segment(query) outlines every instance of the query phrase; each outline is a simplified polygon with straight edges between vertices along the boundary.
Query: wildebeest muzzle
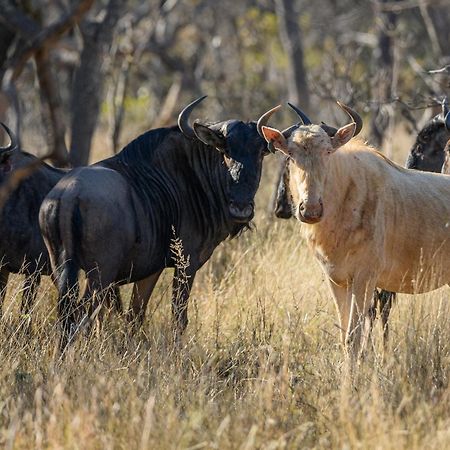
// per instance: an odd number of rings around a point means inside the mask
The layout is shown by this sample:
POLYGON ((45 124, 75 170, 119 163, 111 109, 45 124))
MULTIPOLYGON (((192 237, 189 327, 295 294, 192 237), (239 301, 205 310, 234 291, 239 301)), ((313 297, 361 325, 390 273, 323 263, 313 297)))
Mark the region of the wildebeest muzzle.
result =
POLYGON ((246 223, 250 221, 254 216, 254 202, 248 202, 244 203, 231 201, 229 204, 229 212, 231 217, 234 222, 241 223, 246 223))
POLYGON ((317 204, 308 204, 308 205, 303 202, 300 203, 298 207, 298 216, 299 220, 305 223, 311 224, 318 223, 322 219, 323 213, 323 204, 321 199, 317 204))

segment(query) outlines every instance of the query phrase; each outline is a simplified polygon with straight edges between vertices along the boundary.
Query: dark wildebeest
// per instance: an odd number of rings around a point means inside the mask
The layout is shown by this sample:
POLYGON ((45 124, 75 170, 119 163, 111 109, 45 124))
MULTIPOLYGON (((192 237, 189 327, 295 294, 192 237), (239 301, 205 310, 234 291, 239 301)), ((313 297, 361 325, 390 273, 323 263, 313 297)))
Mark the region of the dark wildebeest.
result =
MULTIPOLYGON (((67 170, 55 168, 45 163, 35 156, 20 150, 15 137, 8 127, 0 122, 11 140, 9 147, 0 148, 0 189, 8 189, 7 198, 0 212, 0 256, 1 260, 0 273, 0 314, 5 295, 9 273, 17 273, 25 275, 21 306, 21 313, 26 316, 30 315, 42 275, 51 275, 51 266, 46 247, 42 237, 39 225, 39 209, 44 198, 63 176, 67 174, 67 170), (9 186, 11 179, 19 171, 24 171, 24 178, 18 181, 18 186, 9 186)), ((115 306, 120 312, 120 295, 117 289, 115 306)), ((32 324, 28 316, 28 330, 32 324)))
POLYGON ((86 273, 87 287, 81 303, 89 303, 89 322, 101 307, 102 298, 108 287, 115 283, 136 282, 127 318, 137 326, 141 326, 149 298, 162 271, 168 267, 174 267, 172 311, 178 337, 188 324, 187 309, 188 298, 197 271, 207 261, 218 244, 228 237, 234 237, 247 227, 254 214, 254 197, 259 185, 264 154, 268 153, 265 141, 258 132, 263 124, 233 120, 204 124, 196 121, 191 129, 187 119, 194 108, 205 96, 189 104, 180 114, 177 127, 154 129, 141 135, 129 144, 117 155, 89 167, 76 169, 62 179, 44 200, 40 213, 41 228, 50 256, 59 291, 59 314, 62 325, 61 348, 65 347, 80 322, 74 307, 77 296, 77 281, 80 268, 86 273), (175 238, 180 240, 189 265, 183 268, 175 259, 171 244, 175 238))
POLYGON ((0 311, 4 300, 9 273, 16 273, 25 274, 25 278, 21 306, 21 312, 26 315, 30 313, 40 281, 41 275, 50 275, 50 264, 46 248, 40 232, 38 219, 39 209, 43 199, 62 177, 67 172, 52 167, 40 161, 34 156, 20 150, 13 134, 5 125, 1 124, 10 138, 10 146, 0 149, 0 189, 7 189, 12 175, 18 170, 25 170, 37 164, 39 165, 30 170, 31 174, 20 182, 18 186, 10 193, 0 213, 0 256, 1 260, 0 277, 0 311))
POLYGON ((445 100, 442 105, 442 112, 429 120, 419 132, 407 158, 406 167, 412 169, 433 172, 441 172, 444 161, 444 148, 447 142, 450 138, 450 126, 446 126, 446 122, 450 121, 449 109, 445 100))

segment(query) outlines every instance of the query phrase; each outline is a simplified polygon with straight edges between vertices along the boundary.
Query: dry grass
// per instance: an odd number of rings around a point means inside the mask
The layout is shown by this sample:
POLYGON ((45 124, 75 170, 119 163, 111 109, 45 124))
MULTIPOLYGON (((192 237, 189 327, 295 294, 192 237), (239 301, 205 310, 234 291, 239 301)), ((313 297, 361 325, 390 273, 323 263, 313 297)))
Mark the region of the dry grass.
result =
MULTIPOLYGON (((0 349, 0 446, 8 448, 192 448, 242 449, 265 448, 353 448, 414 449, 450 447, 450 325, 449 290, 445 289, 423 296, 401 296, 391 315, 391 339, 389 353, 383 359, 380 328, 377 322, 373 348, 357 371, 350 376, 339 344, 335 310, 321 273, 299 236, 299 225, 293 221, 273 221, 260 210, 257 216, 257 229, 219 247, 210 262, 200 271, 194 287, 189 310, 190 321, 181 350, 171 344, 170 319, 170 273, 161 278, 150 304, 143 332, 139 336, 129 337, 126 323, 120 318, 111 316, 101 332, 79 340, 65 360, 59 361, 55 355, 56 336, 54 311, 56 294, 49 281, 41 290, 34 315, 33 335, 29 337, 20 334, 18 308, 19 278, 15 279, 9 291, 0 333, 3 344, 0 349)), ((267 166, 258 202, 264 206, 272 188, 269 181, 273 176, 273 163, 267 166)), ((127 286, 123 292, 127 301, 131 292, 127 286)))

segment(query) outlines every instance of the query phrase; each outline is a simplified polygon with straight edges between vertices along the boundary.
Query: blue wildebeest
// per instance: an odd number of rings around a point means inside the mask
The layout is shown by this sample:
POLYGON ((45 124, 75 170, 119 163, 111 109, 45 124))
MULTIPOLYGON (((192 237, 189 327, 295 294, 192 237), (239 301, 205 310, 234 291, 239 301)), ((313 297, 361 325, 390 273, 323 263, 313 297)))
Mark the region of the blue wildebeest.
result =
POLYGON ((74 308, 77 296, 77 279, 79 270, 86 272, 87 288, 81 303, 89 303, 90 318, 100 309, 103 295, 113 283, 136 282, 127 318, 137 326, 141 326, 149 298, 162 271, 168 267, 174 267, 172 310, 175 327, 178 337, 188 324, 187 303, 196 273, 209 258, 218 244, 227 238, 236 236, 249 226, 254 214, 254 199, 260 180, 263 158, 268 152, 266 143, 258 131, 263 124, 233 120, 205 124, 195 121, 192 129, 188 119, 195 106, 206 97, 201 97, 186 107, 180 114, 177 127, 154 129, 141 135, 125 147, 117 155, 86 168, 75 169, 60 181, 44 200, 40 213, 41 228, 50 256, 59 292, 59 313, 62 326, 61 349, 66 346, 80 320, 74 308), (174 237, 181 240, 185 257, 189 259, 189 265, 182 270, 175 259, 171 247, 174 237))
POLYGON ((450 283, 450 232, 448 225, 450 218, 450 178, 446 175, 409 170, 397 165, 359 139, 351 141, 356 129, 355 121, 342 127, 331 137, 319 125, 301 125, 286 139, 278 130, 263 126, 262 131, 267 141, 289 158, 289 189, 293 200, 295 217, 303 223, 302 230, 326 276, 338 310, 344 344, 355 355, 366 345, 372 325, 373 292, 376 286, 391 291, 409 293, 424 293, 450 283), (404 237, 415 236, 413 240, 404 237))
MULTIPOLYGON (((5 190, 2 194, 5 198, 0 211, 0 256, 1 260, 0 273, 0 315, 5 295, 8 278, 10 273, 16 273, 25 275, 21 306, 21 313, 28 317, 27 324, 28 330, 31 325, 30 314, 42 275, 51 275, 51 267, 49 257, 41 233, 39 225, 39 209, 44 198, 63 176, 67 174, 68 170, 55 168, 47 164, 40 159, 26 152, 20 150, 15 137, 8 127, 0 122, 11 140, 9 147, 0 148, 0 190, 5 190)), ((115 306, 120 311, 121 304, 119 290, 114 292, 116 301, 115 306)))
POLYGON ((11 143, 8 147, 0 149, 0 189, 7 189, 12 176, 21 170, 26 170, 32 166, 29 176, 20 181, 17 187, 13 188, 8 193, 0 213, 0 256, 1 260, 0 277, 0 310, 4 300, 9 273, 16 273, 25 274, 25 279, 22 297, 21 312, 28 315, 32 307, 40 281, 41 274, 50 275, 50 265, 46 248, 41 235, 38 219, 39 209, 43 199, 62 177, 67 172, 49 166, 31 154, 21 151, 13 134, 5 125, 1 124, 10 138, 11 143))
MULTIPOLYGON (((442 173, 446 174, 450 174, 450 140, 449 138, 445 147, 444 152, 444 163, 442 167, 442 173)), ((446 117, 446 122, 445 120, 447 130, 450 132, 450 113, 448 113, 446 117)))
POLYGON ((406 167, 412 169, 433 172, 441 172, 444 161, 444 148, 447 142, 450 138, 450 126, 445 124, 450 121, 449 109, 446 100, 442 104, 442 112, 429 120, 419 132, 407 158, 406 167))

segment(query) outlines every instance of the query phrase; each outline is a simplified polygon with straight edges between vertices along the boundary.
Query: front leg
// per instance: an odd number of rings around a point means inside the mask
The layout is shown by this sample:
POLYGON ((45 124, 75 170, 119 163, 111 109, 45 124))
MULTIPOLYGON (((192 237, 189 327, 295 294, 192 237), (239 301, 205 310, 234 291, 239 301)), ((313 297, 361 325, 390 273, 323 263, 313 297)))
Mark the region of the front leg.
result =
POLYGON ((186 328, 188 323, 188 315, 187 310, 190 293, 194 280, 197 271, 189 268, 181 271, 179 268, 175 268, 173 280, 172 311, 172 316, 174 324, 175 338, 178 341, 186 328))
POLYGON ((350 315, 351 299, 351 289, 346 286, 341 286, 336 284, 332 281, 328 280, 330 288, 332 292, 335 302, 338 313, 340 325, 341 339, 342 345, 346 348, 347 344, 346 339, 350 315))
POLYGON ((371 333, 374 319, 373 310, 373 294, 375 287, 375 281, 368 277, 361 274, 355 277, 351 285, 351 303, 350 314, 346 338, 350 353, 354 356, 361 356, 366 349, 371 333))
POLYGON ((359 351, 364 349, 370 336, 373 320, 372 308, 373 304, 373 292, 375 284, 365 279, 349 282, 348 285, 340 286, 329 280, 329 284, 335 300, 340 320, 341 339, 345 349, 352 355, 356 356, 359 351))

